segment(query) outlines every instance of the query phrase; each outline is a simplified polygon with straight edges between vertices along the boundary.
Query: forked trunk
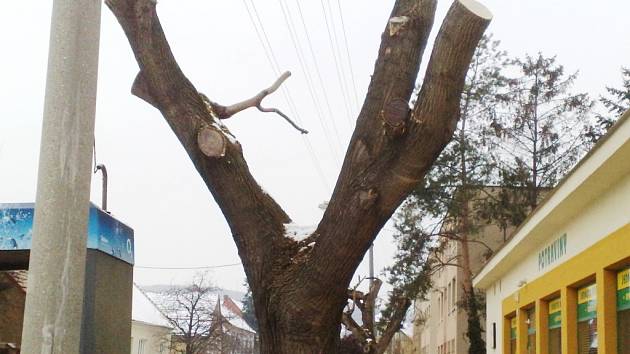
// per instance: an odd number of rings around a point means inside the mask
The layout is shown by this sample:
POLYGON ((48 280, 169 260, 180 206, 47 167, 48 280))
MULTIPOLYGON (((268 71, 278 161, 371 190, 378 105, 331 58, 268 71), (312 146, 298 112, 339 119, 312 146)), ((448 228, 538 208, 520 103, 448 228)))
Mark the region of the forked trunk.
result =
MULTIPOLYGON (((259 326, 262 354, 333 354, 337 352, 342 311, 347 299, 347 290, 352 277, 366 252, 383 226, 406 197, 423 179, 429 168, 452 137, 459 115, 459 102, 469 64, 475 49, 492 16, 488 10, 474 0, 454 0, 437 36, 421 89, 413 109, 409 105, 426 43, 433 23, 437 0, 397 0, 385 28, 370 85, 345 157, 335 189, 317 229, 306 240, 298 241, 284 235, 290 217, 258 184, 250 172, 243 155, 242 147, 219 121, 248 107, 261 108, 260 101, 287 78, 286 73, 270 88, 253 98, 231 106, 221 106, 201 95, 177 64, 157 16, 155 0, 105 0, 125 32, 140 68, 131 92, 159 109, 184 148, 227 220, 251 288, 259 326)), ((209 60, 224 48, 201 46, 209 60)))
POLYGON ((303 310, 311 308, 307 303, 313 300, 305 298, 284 305, 266 305, 266 311, 260 312, 256 309, 259 324, 260 354, 336 354, 339 345, 341 318, 341 310, 337 311, 327 309, 340 307, 332 303, 322 304, 320 311, 310 311, 304 314, 303 310))

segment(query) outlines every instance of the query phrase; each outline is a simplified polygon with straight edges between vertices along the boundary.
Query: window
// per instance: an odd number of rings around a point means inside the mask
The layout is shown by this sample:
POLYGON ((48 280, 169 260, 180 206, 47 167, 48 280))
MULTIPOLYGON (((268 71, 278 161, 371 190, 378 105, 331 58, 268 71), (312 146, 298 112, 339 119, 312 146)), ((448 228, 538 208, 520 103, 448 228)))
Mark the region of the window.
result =
POLYGON ((536 324, 535 320, 536 314, 535 309, 531 309, 527 311, 526 325, 527 323, 527 354, 536 354, 536 324))
POLYGON ((578 354, 598 354, 598 349, 597 326, 596 307, 597 301, 596 284, 592 284, 579 289, 578 290, 578 306, 577 310, 578 324, 578 354))
POLYGON ((561 354, 561 298, 556 299, 552 300, 548 303, 549 308, 548 325, 549 334, 548 335, 549 345, 548 354, 561 354))
POLYGON ((512 317, 509 321, 510 321, 510 354, 516 354, 516 327, 517 321, 516 317, 512 317))
POLYGON ((621 354, 630 354, 630 268, 618 272, 617 277, 617 323, 618 353, 621 354))
POLYGON ((450 314, 451 302, 452 304, 451 297, 451 286, 452 286, 451 282, 449 282, 447 288, 447 307, 449 311, 448 311, 450 314))
POLYGON ((440 320, 441 322, 442 318, 442 293, 440 290, 440 293, 438 295, 438 309, 437 307, 438 313, 438 317, 440 320))
POLYGON ((496 349, 496 333, 497 335, 496 328, 496 322, 493 322, 492 325, 492 349, 496 349))
POLYGON ((452 302, 452 307, 454 308, 456 304, 456 298, 457 300, 456 291, 456 281, 454 277, 452 280, 452 286, 451 290, 452 292, 451 296, 452 302))
POLYGON ((140 339, 138 343, 138 349, 137 354, 145 354, 145 348, 147 340, 145 339, 140 339))

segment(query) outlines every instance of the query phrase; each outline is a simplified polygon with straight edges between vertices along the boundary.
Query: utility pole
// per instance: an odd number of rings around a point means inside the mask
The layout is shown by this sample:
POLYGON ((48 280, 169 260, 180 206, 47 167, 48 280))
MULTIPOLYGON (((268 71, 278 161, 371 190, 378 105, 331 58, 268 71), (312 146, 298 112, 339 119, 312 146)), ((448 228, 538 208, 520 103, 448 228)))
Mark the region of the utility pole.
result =
POLYGON ((371 288, 374 280, 374 256, 373 251, 374 247, 373 244, 372 244, 369 249, 369 274, 370 281, 369 283, 371 288))
POLYGON ((26 299, 21 353, 26 354, 79 354, 86 260, 86 242, 91 172, 91 163, 96 95, 101 4, 101 0, 53 0, 47 79, 42 132, 33 236, 30 258, 28 288, 26 299))
MULTIPOLYGON (((369 249, 369 287, 370 291, 372 290, 374 281, 374 255, 373 251, 374 247, 374 244, 372 244, 369 249)), ((373 325, 375 322, 375 309, 373 309, 371 319, 373 325)), ((373 332, 374 330, 374 334, 376 337, 376 328, 374 325, 373 332)))

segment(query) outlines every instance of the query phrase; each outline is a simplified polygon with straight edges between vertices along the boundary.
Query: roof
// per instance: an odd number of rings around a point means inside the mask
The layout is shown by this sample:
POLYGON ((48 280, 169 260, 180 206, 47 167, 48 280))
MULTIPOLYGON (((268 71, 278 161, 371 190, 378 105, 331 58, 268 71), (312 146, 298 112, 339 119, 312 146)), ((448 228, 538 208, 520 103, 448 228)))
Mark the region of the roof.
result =
POLYGON ((13 281, 22 291, 26 292, 28 276, 28 271, 24 270, 17 270, 13 271, 8 271, 4 274, 8 275, 9 279, 13 281))
MULTIPOLYGON (((230 326, 253 333, 257 332, 249 326, 242 316, 242 312, 243 306, 241 302, 233 299, 220 291, 216 291, 207 296, 207 307, 212 308, 216 307, 217 300, 222 299, 224 300, 220 302, 220 312, 222 316, 230 326)), ((172 310, 178 306, 169 306, 167 303, 174 300, 169 300, 169 297, 163 292, 147 291, 143 293, 150 299, 152 303, 166 304, 165 308, 171 308, 163 311, 178 311, 176 310, 172 310)), ((184 314, 180 316, 186 317, 186 315, 184 314)), ((178 316, 173 316, 171 317, 175 318, 178 316)))
POLYGON ((538 206, 514 232, 508 242, 494 254, 472 282, 475 287, 485 289, 497 280, 537 247, 540 243, 545 241, 549 233, 568 221, 594 199, 621 178, 630 174, 630 144, 630 111, 627 111, 609 131, 541 202, 538 206))
POLYGON ((165 316, 160 311, 145 293, 135 284, 133 285, 132 300, 132 321, 139 322, 150 325, 163 327, 172 328, 165 316))

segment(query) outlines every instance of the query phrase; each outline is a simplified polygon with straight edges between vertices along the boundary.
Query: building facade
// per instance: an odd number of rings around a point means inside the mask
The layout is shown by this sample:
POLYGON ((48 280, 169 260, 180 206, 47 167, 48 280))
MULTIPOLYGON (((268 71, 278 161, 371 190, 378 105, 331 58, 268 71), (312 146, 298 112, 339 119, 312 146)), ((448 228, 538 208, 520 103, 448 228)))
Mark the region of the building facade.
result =
MULTIPOLYGON (((467 353, 469 344, 466 334, 468 329, 467 314, 461 305, 463 298, 463 284, 464 272, 460 264, 462 252, 462 242, 455 240, 445 240, 439 252, 433 255, 437 263, 444 265, 437 268, 431 278, 432 288, 426 296, 426 300, 416 302, 415 309, 416 318, 414 322, 414 345, 418 353, 425 354, 444 354, 467 353)), ((469 240, 468 245, 469 249, 471 270, 474 276, 481 269, 493 252, 502 246, 505 240, 507 230, 503 230, 492 224, 485 223, 478 227, 474 233, 468 235, 469 240)), ((498 187, 482 187, 476 194, 474 200, 482 200, 489 195, 496 195, 498 187)))
POLYGON ((132 296, 132 317, 131 340, 131 354, 168 354, 171 341, 172 326, 158 309, 144 293, 134 284, 132 296))
POLYGON ((630 354, 630 113, 626 113, 611 130, 544 200, 475 278, 474 285, 486 293, 487 354, 535 353, 542 354, 630 354))

